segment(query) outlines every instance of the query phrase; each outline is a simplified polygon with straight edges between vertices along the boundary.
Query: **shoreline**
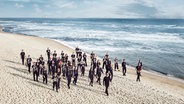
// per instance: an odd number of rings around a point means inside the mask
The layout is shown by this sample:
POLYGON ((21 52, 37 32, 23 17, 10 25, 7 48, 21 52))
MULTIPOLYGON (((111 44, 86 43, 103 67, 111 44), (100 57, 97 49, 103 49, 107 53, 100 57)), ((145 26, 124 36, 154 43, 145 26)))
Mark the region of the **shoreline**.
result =
MULTIPOLYGON (((164 73, 157 71, 152 70, 147 68, 148 69, 144 69, 141 71, 145 71, 143 72, 158 76, 163 76, 163 77, 172 79, 177 80, 183 83, 184 83, 184 79, 179 77, 177 77, 173 75, 164 74, 164 73)), ((3 31, 3 27, 0 27, 0 32, 8 33, 18 35, 26 36, 30 36, 35 37, 48 39, 52 41, 54 41, 71 49, 75 52, 75 47, 73 47, 61 41, 56 39, 52 39, 43 37, 36 36, 27 34, 23 34, 17 33, 19 34, 15 33, 7 32, 3 31)), ((127 65, 128 68, 132 70, 135 70, 135 66, 128 64, 130 65, 127 65)), ((103 58, 98 56, 97 57, 98 59, 103 60, 103 58)), ((88 55, 90 55, 90 53, 86 52, 85 53, 88 55)), ((121 66, 120 62, 119 65, 120 66, 121 66)), ((81 51, 83 52, 85 51, 81 51)))
MULTIPOLYGON (((99 86, 95 81, 93 88, 88 85, 87 77, 79 77, 79 81, 75 87, 72 83, 70 90, 66 88, 66 80, 62 79, 62 87, 58 93, 52 91, 52 87, 51 83, 53 81, 49 79, 49 85, 45 85, 41 82, 37 83, 37 82, 32 81, 32 74, 28 74, 26 67, 20 64, 20 58, 19 53, 22 49, 26 49, 26 54, 31 54, 32 59, 39 57, 41 53, 46 58, 44 54, 48 45, 51 50, 55 49, 57 53, 63 50, 70 56, 70 55, 74 50, 59 42, 54 41, 51 39, 46 38, 29 36, 25 35, 15 34, 3 32, 0 32, 0 42, 2 45, 2 50, 0 50, 0 66, 2 67, 0 70, 0 80, 2 83, 2 89, 0 89, 2 104, 7 103, 19 103, 23 102, 26 103, 30 102, 34 103, 39 102, 43 104, 48 103, 63 103, 61 102, 70 103, 95 103, 99 104, 104 103, 108 104, 137 103, 147 103, 145 104, 152 103, 177 103, 179 104, 184 103, 184 86, 183 81, 174 80, 174 78, 168 78, 167 76, 155 74, 148 71, 143 70, 140 83, 135 81, 136 77, 135 68, 127 65, 127 76, 123 77, 121 71, 114 71, 114 76, 113 81, 110 85, 110 96, 104 96, 104 86, 99 86), (5 43, 10 42, 9 45, 5 43), (29 47, 26 46, 29 45, 29 47), (8 100, 8 102, 5 101, 8 100)), ((89 65, 86 69, 86 76, 89 69, 89 65)), ((88 61, 89 63, 89 56, 88 61)), ((41 80, 42 78, 38 79, 41 80)))
MULTIPOLYGON (((156 71, 149 68, 144 68, 143 71, 145 71, 155 74, 157 74, 172 78, 178 79, 184 82, 184 77, 177 77, 177 76, 166 73, 160 71, 156 71)), ((74 50, 75 53, 75 47, 69 45, 62 41, 56 39, 52 39, 47 37, 41 37, 39 38, 43 38, 52 40, 57 42, 69 48, 74 50)), ((39 36, 32 35, 26 34, 17 33, 7 32, 3 31, 3 27, 2 29, 0 26, 0 30, 2 30, 1 32, 9 33, 16 34, 20 35, 27 36, 39 37, 39 36)), ((130 64, 126 66, 128 66, 132 68, 130 69, 135 69, 136 66, 130 64)), ((101 61, 103 58, 98 56, 97 56, 101 61)), ((91 54, 87 52, 84 53, 87 53, 89 55, 91 54)), ((121 65, 121 62, 118 64, 121 65)), ((83 50, 82 52, 84 52, 83 50)))

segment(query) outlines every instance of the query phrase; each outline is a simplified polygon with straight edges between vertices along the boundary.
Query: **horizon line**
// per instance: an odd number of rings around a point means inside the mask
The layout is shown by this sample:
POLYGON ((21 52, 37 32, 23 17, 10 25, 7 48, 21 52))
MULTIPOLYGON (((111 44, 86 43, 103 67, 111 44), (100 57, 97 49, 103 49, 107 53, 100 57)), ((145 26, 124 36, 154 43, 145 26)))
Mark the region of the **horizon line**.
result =
POLYGON ((184 20, 184 18, 114 18, 108 17, 110 18, 106 17, 79 17, 81 18, 77 17, 0 17, 0 19, 16 19, 20 18, 25 19, 156 19, 154 20, 159 19, 165 19, 170 20, 168 19, 172 20, 176 19, 175 20, 177 19, 180 20, 178 19, 183 20, 184 20))

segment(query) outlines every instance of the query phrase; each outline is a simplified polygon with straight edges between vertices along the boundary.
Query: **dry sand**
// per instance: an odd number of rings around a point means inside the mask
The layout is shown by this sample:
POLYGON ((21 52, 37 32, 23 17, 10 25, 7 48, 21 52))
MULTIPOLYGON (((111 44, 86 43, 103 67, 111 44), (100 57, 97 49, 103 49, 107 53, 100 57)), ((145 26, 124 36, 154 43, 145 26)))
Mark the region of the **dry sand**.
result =
POLYGON ((76 86, 71 83, 71 89, 67 89, 66 80, 62 79, 61 83, 61 87, 58 93, 52 90, 52 81, 50 76, 48 80, 48 85, 42 83, 42 77, 39 77, 39 82, 33 82, 33 75, 28 73, 26 66, 21 65, 20 54, 21 49, 25 49, 26 55, 30 54, 34 61, 42 54, 46 60, 46 48, 50 47, 51 51, 56 50, 58 54, 63 50, 70 56, 73 51, 73 49, 67 47, 57 42, 48 39, 36 37, 0 32, 0 43, 1 47, 0 52, 0 104, 55 104, 127 104, 184 104, 184 81, 179 79, 167 77, 167 76, 153 74, 146 71, 142 71, 141 82, 136 82, 135 79, 136 79, 135 68, 129 67, 127 72, 127 76, 122 76, 121 71, 114 71, 114 77, 109 89, 109 96, 106 96, 104 92, 104 86, 100 86, 95 82, 93 87, 89 86, 88 78, 87 77, 89 68, 88 66, 84 77, 79 77, 78 82, 76 86))

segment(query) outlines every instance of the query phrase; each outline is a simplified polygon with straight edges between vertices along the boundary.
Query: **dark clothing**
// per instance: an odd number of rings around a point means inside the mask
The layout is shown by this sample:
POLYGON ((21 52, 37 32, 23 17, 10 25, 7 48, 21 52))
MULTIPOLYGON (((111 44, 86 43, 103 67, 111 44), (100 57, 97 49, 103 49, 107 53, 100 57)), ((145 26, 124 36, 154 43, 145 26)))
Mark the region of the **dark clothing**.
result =
POLYGON ((61 59, 63 63, 64 61, 64 52, 61 52, 61 59))
POLYGON ((26 52, 21 52, 20 54, 22 61, 22 65, 24 65, 25 53, 26 52))
POLYGON ((103 80, 103 86, 104 84, 106 88, 105 91, 106 95, 107 94, 108 97, 109 93, 108 95, 108 90, 110 79, 110 77, 105 76, 103 80))
POLYGON ((41 63, 41 65, 44 59, 41 55, 41 57, 39 59, 41 63))
POLYGON ((53 91, 56 86, 56 92, 58 92, 58 88, 57 83, 55 80, 53 83, 53 91))
POLYGON ((40 73, 43 74, 44 67, 41 67, 40 69, 40 73))
POLYGON ((97 64, 95 60, 93 60, 92 65, 93 63, 92 67, 93 65, 93 71, 94 73, 97 66, 97 64))
POLYGON ((97 83, 98 81, 101 86, 101 81, 100 80, 101 76, 101 72, 102 74, 103 72, 102 68, 98 67, 97 70, 97 78, 98 76, 97 83))
POLYGON ((78 59, 79 54, 78 56, 78 52, 80 49, 78 47, 75 49, 77 57, 78 59))
POLYGON ((67 78, 68 82, 67 84, 69 89, 70 89, 70 85, 72 76, 73 75, 73 71, 71 66, 69 66, 68 74, 67 78))
POLYGON ((82 59, 82 51, 79 51, 78 53, 78 57, 81 57, 82 59))
POLYGON ((78 70, 74 70, 74 78, 73 83, 76 85, 78 77, 78 70))
POLYGON ((52 75, 53 77, 56 71, 56 69, 54 65, 51 66, 52 71, 52 75))
POLYGON ((47 70, 43 70, 43 84, 45 82, 47 85, 47 70))
POLYGON ((81 76, 84 76, 85 72, 85 66, 86 65, 82 64, 81 69, 81 76))
POLYGON ((124 77, 126 74, 126 62, 122 62, 122 70, 124 77))
POLYGON ((94 59, 95 55, 94 53, 91 53, 91 59, 94 59))
POLYGON ((111 62, 112 61, 108 60, 106 62, 106 73, 111 70, 111 62))
POLYGON ((35 80, 38 81, 38 72, 36 70, 34 73, 33 71, 33 76, 34 82, 35 80))
POLYGON ((73 54, 71 55, 72 61, 72 65, 76 66, 75 65, 75 54, 73 54))
POLYGON ((90 81, 89 85, 93 86, 94 73, 94 72, 91 68, 89 71, 89 76, 88 76, 90 80, 90 81))
POLYGON ((38 71, 36 66, 33 65, 32 67, 33 69, 33 76, 34 82, 35 80, 38 81, 38 72, 36 71, 38 71))
POLYGON ((57 76, 53 76, 53 91, 56 86, 56 92, 58 92, 58 76, 56 75, 57 76))
POLYGON ((27 60, 28 72, 31 73, 30 69, 31 65, 32 58, 31 60, 31 58, 27 58, 27 60))
POLYGON ((53 77, 56 71, 56 68, 55 63, 53 60, 52 62, 51 68, 52 72, 52 75, 53 77))
POLYGON ((40 66, 39 62, 36 62, 37 71, 38 77, 39 75, 40 70, 40 66))
POLYGON ((140 76, 142 68, 141 64, 140 66, 136 66, 137 72, 137 77, 136 81, 139 81, 140 83, 140 76))
POLYGON ((104 67, 106 64, 106 59, 104 57, 103 62, 102 68, 104 69, 104 67))
POLYGON ((58 72, 57 77, 58 75, 58 88, 60 88, 60 84, 61 76, 61 72, 58 72))
POLYGON ((72 53, 71 58, 75 58, 75 54, 73 54, 72 53))
POLYGON ((109 55, 107 54, 106 53, 105 58, 108 59, 109 55))
POLYGON ((68 55, 65 55, 65 61, 63 62, 67 63, 68 61, 68 55))
POLYGON ((137 73, 137 77, 136 81, 139 81, 140 83, 140 73, 137 73))
POLYGON ((86 54, 83 54, 83 61, 85 62, 85 66, 87 66, 87 58, 86 54))
POLYGON ((66 73, 66 66, 64 64, 62 67, 62 71, 63 75, 61 76, 65 77, 66 73))
POLYGON ((115 64, 114 62, 114 68, 116 72, 116 69, 119 69, 118 64, 118 59, 116 57, 114 60, 115 64))
POLYGON ((117 69, 119 69, 119 68, 117 61, 114 66, 115 71, 117 69))
POLYGON ((57 57, 57 53, 53 53, 53 57, 57 57))
POLYGON ((47 49, 46 52, 47 52, 48 60, 50 59, 50 49, 47 49))
POLYGON ((47 65, 48 63, 48 74, 51 75, 51 73, 52 69, 51 71, 52 60, 48 60, 47 65))
POLYGON ((75 66, 75 54, 73 54, 71 55, 72 61, 72 65, 75 66))

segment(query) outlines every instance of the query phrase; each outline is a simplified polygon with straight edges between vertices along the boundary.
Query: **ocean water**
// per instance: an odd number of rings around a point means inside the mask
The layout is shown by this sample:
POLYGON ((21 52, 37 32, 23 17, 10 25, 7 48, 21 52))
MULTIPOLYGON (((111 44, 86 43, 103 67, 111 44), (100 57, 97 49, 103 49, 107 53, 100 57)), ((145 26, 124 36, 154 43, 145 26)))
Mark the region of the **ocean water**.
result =
POLYGON ((139 59, 143 62, 143 66, 145 70, 150 70, 158 72, 163 74, 180 78, 184 80, 184 20, 180 19, 51 19, 29 18, 0 18, 0 26, 4 28, 4 31, 8 32, 17 33, 42 37, 48 38, 56 40, 61 41, 72 47, 78 46, 80 48, 84 51, 89 53, 93 50, 99 57, 103 57, 106 52, 108 52, 112 60, 116 57, 118 57, 120 63, 124 57, 128 64, 132 66, 136 66, 139 59))

